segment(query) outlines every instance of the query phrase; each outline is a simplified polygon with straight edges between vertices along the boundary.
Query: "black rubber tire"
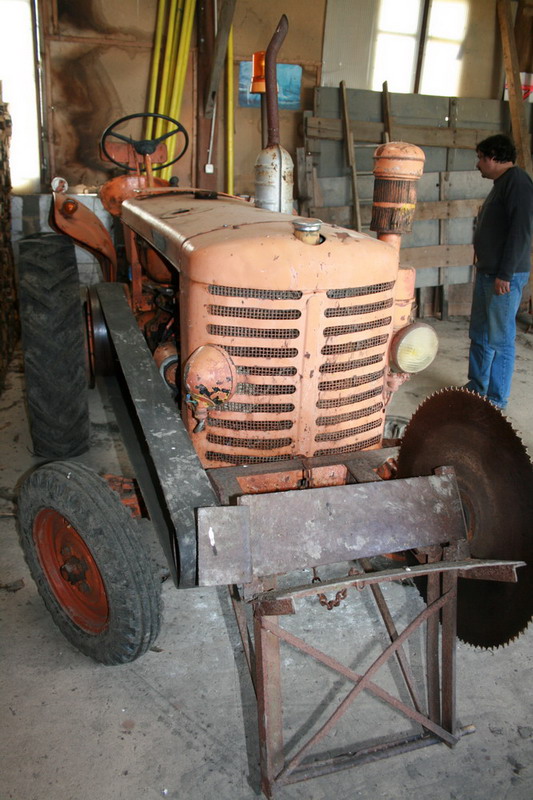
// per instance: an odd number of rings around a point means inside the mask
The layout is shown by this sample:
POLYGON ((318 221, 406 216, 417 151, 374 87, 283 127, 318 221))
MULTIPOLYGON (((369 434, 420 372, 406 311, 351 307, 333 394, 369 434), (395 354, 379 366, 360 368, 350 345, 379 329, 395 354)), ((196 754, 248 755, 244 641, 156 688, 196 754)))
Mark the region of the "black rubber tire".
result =
POLYGON ((19 244, 18 291, 28 414, 35 455, 47 458, 69 458, 85 452, 89 446, 90 427, 89 423, 87 365, 79 279, 73 242, 68 237, 55 233, 41 233, 21 239, 19 244))
MULTIPOLYGON (((67 461, 48 463, 36 469, 22 484, 18 498, 18 517, 21 543, 29 569, 43 600, 55 623, 70 643, 87 656, 106 665, 129 663, 141 656, 151 647, 159 632, 161 619, 160 581, 150 554, 149 544, 142 535, 141 527, 122 504, 119 497, 100 476, 84 465, 67 461), (53 571, 45 560, 54 546, 45 551, 39 532, 47 529, 40 521, 48 516, 61 515, 66 524, 67 535, 78 537, 88 550, 93 569, 93 576, 86 579, 94 586, 94 571, 105 589, 106 609, 101 618, 101 628, 97 633, 75 620, 78 601, 81 609, 86 602, 86 595, 77 594, 79 586, 70 579, 65 579, 63 569, 54 563, 53 571)), ((49 538, 59 547, 60 540, 58 536, 49 538)))

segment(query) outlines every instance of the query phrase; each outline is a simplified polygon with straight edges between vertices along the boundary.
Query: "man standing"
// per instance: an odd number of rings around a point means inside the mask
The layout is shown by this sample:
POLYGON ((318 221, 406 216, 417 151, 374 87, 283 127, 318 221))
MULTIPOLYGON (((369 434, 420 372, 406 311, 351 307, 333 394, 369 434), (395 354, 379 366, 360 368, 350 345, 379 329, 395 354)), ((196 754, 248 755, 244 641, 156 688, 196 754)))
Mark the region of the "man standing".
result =
POLYGON ((516 149, 508 136, 498 134, 487 138, 478 144, 476 149, 478 159, 476 167, 484 178, 492 179, 494 184, 478 215, 474 235, 476 274, 472 304, 469 334, 471 340, 467 388, 487 397, 496 406, 504 410, 509 400, 515 357, 516 316, 524 287, 527 283, 531 264, 531 248, 533 224, 533 182, 526 172, 515 165, 516 149))

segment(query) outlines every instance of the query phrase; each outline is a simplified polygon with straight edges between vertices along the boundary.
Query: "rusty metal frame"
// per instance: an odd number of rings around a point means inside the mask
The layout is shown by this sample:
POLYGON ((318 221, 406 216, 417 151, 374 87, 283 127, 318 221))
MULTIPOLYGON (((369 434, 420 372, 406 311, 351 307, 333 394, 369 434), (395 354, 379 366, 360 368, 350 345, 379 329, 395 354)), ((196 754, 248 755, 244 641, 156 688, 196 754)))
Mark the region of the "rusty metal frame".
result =
POLYGON ((399 633, 396 629, 391 612, 382 593, 380 583, 406 579, 405 568, 372 572, 370 563, 362 559, 362 573, 344 579, 274 591, 261 584, 246 588, 242 595, 235 586, 229 588, 257 698, 262 791, 270 799, 277 788, 441 742, 453 747, 462 735, 475 731, 473 724, 459 729, 455 717, 457 580, 471 571, 479 577, 486 569, 494 579, 515 580, 518 562, 502 562, 467 559, 460 561, 434 561, 408 568, 413 578, 425 575, 432 584, 432 601, 399 633), (351 589, 371 589, 391 641, 364 673, 360 674, 281 626, 278 618, 295 612, 294 599, 335 592, 345 598, 351 589), (286 761, 284 750, 281 665, 280 647, 281 641, 321 663, 354 684, 321 728, 304 743, 296 754, 286 761), (304 760, 349 709, 364 689, 421 727, 421 733, 409 732, 369 746, 350 745, 344 754, 304 760), (427 713, 417 690, 403 644, 426 623, 426 669, 427 713), (373 675, 394 656, 397 660, 412 702, 411 707, 373 682, 373 675), (253 639, 246 620, 246 603, 253 607, 253 639))
MULTIPOLYGON (((379 512, 364 507, 365 502, 374 507, 370 492, 358 500, 357 487, 345 484, 368 484, 381 481, 383 465, 396 456, 396 448, 357 453, 342 462, 346 472, 342 488, 336 485, 338 458, 306 459, 208 471, 223 507, 198 509, 199 573, 217 585, 224 577, 241 583, 228 587, 257 701, 262 789, 268 799, 279 787, 442 742, 453 748, 463 734, 474 732, 474 725, 458 728, 456 714, 457 578, 517 581, 516 570, 524 562, 474 559, 470 557, 464 518, 452 467, 436 468, 433 479, 452 479, 446 492, 439 502, 440 514, 447 514, 447 525, 428 534, 423 517, 413 511, 417 505, 431 515, 431 496, 421 487, 414 496, 406 485, 404 493, 417 543, 415 551, 419 564, 376 571, 369 557, 387 552, 395 537, 383 530, 364 542, 361 554, 351 556, 358 568, 352 567, 346 577, 322 581, 316 575, 312 582, 277 590, 277 578, 244 567, 228 570, 226 546, 231 545, 229 553, 257 557, 257 538, 266 535, 266 548, 275 547, 274 540, 298 537, 298 530, 283 525, 283 513, 292 521, 296 512, 293 502, 295 474, 300 471, 308 499, 309 518, 329 528, 345 493, 351 497, 354 524, 363 538, 364 524, 379 512), (362 675, 280 625, 280 618, 296 614, 295 599, 314 598, 329 609, 347 600, 350 593, 367 588, 371 590, 390 641, 362 675), (284 741, 281 654, 281 641, 354 684, 320 728, 301 745, 297 753, 286 758, 284 741), (349 746, 345 752, 326 755, 311 754, 365 690, 421 729, 393 735, 384 731, 382 738, 349 746), (399 633, 380 586, 384 583, 422 577, 427 577, 426 607, 399 633), (420 694, 403 644, 425 625, 424 700, 420 694), (373 682, 374 673, 395 657, 410 700, 405 702, 373 682), (328 468, 320 475, 334 481, 320 490, 322 501, 330 508, 328 523, 312 501, 313 470, 328 468), (214 557, 205 543, 208 528, 215 560, 222 559, 220 572, 208 573, 214 557), (262 492, 275 493, 277 517, 269 500, 266 505, 255 492, 262 492), (243 503, 261 511, 248 521, 242 515, 243 503), (286 474, 293 473, 284 491, 276 491, 276 482, 282 484, 286 474), (232 530, 230 538, 219 537, 219 530, 232 530), (274 539, 268 537, 276 515, 274 539)), ((295 541, 287 544, 288 555, 295 541)), ((276 559, 264 563, 279 565, 276 559)))

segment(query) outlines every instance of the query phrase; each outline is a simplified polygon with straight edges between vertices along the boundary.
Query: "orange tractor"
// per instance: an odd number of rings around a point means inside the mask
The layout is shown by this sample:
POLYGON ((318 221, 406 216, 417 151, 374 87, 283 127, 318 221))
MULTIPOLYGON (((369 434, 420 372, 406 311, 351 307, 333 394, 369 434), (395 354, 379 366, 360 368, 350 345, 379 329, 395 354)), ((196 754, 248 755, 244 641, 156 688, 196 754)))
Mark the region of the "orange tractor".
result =
MULTIPOLYGON (((416 183, 423 169, 423 151, 406 143, 390 143, 377 148, 372 227, 378 238, 309 219, 257 207, 237 197, 175 186, 154 176, 154 166, 165 163, 167 136, 181 137, 181 156, 187 145, 186 131, 173 119, 168 133, 154 140, 135 140, 121 131, 137 114, 107 127, 100 146, 104 157, 122 165, 129 174, 112 179, 100 189, 103 206, 123 224, 126 268, 103 224, 55 179, 51 224, 57 232, 26 238, 20 248, 20 298, 29 414, 35 453, 47 460, 22 483, 18 501, 22 546, 42 597, 60 630, 80 651, 107 665, 132 661, 151 648, 160 628, 160 586, 138 518, 151 520, 177 587, 229 584, 258 696, 263 788, 268 797, 277 786, 337 768, 307 764, 305 747, 288 765, 283 761, 279 645, 289 637, 278 623, 300 597, 313 597, 330 609, 346 601, 351 589, 370 586, 381 610, 380 582, 415 577, 427 602, 426 610, 400 635, 382 610, 391 643, 384 656, 401 658, 403 641, 418 626, 427 623, 428 650, 438 647, 439 619, 444 639, 441 687, 434 660, 428 659, 429 706, 399 709, 422 728, 403 749, 438 741, 454 744, 459 739, 453 703, 455 625, 462 640, 487 647, 503 645, 525 628, 531 615, 531 567, 515 568, 533 557, 529 524, 533 493, 531 465, 509 423, 488 402, 464 390, 445 390, 426 401, 409 424, 401 447, 383 448, 385 413, 391 395, 406 378, 430 364, 438 348, 433 328, 414 320, 414 270, 399 268, 400 237, 414 217, 416 183), (89 448, 87 387, 105 381, 134 471, 134 479, 99 475, 72 458, 89 448), (86 291, 82 312, 73 243, 84 246, 99 258, 104 280, 86 291), (348 571, 327 584, 310 581, 309 570, 349 561, 348 571), (490 501, 495 477, 518 501, 502 509, 490 501), (275 576, 300 570, 296 587, 278 589, 275 576), (246 630, 246 608, 254 608, 255 659, 246 630), (495 430, 505 444, 498 466, 490 454, 495 430), (376 571, 373 556, 399 553, 386 570, 376 571), (514 531, 502 542, 502 529, 514 531)), ((363 677, 344 669, 356 695, 365 687, 377 692, 370 671, 363 677)))

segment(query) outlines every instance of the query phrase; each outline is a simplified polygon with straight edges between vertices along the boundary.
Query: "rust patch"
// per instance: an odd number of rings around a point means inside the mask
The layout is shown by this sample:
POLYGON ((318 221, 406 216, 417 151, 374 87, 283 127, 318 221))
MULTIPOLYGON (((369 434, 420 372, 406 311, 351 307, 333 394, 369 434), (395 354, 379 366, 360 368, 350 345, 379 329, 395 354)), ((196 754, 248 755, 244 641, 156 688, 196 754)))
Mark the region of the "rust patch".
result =
MULTIPOLYGON (((109 109, 122 109, 120 99, 114 90, 112 82, 101 62, 101 46, 81 54, 77 47, 70 57, 55 61, 53 70, 54 100, 55 109, 53 139, 57 173, 63 175, 71 185, 81 183, 90 185, 102 177, 106 180, 115 170, 104 167, 98 152, 98 142, 102 132, 109 123, 109 109)), ((115 116, 121 116, 121 110, 115 116)))
MULTIPOLYGON (((67 23, 67 27, 71 27, 79 31, 91 31, 106 35, 114 35, 118 33, 120 29, 109 24, 101 14, 99 9, 100 3, 95 3, 94 0, 84 0, 84 2, 73 3, 72 0, 58 0, 57 5, 58 17, 59 23, 67 23)), ((125 29, 121 29, 120 32, 123 35, 125 29)))

